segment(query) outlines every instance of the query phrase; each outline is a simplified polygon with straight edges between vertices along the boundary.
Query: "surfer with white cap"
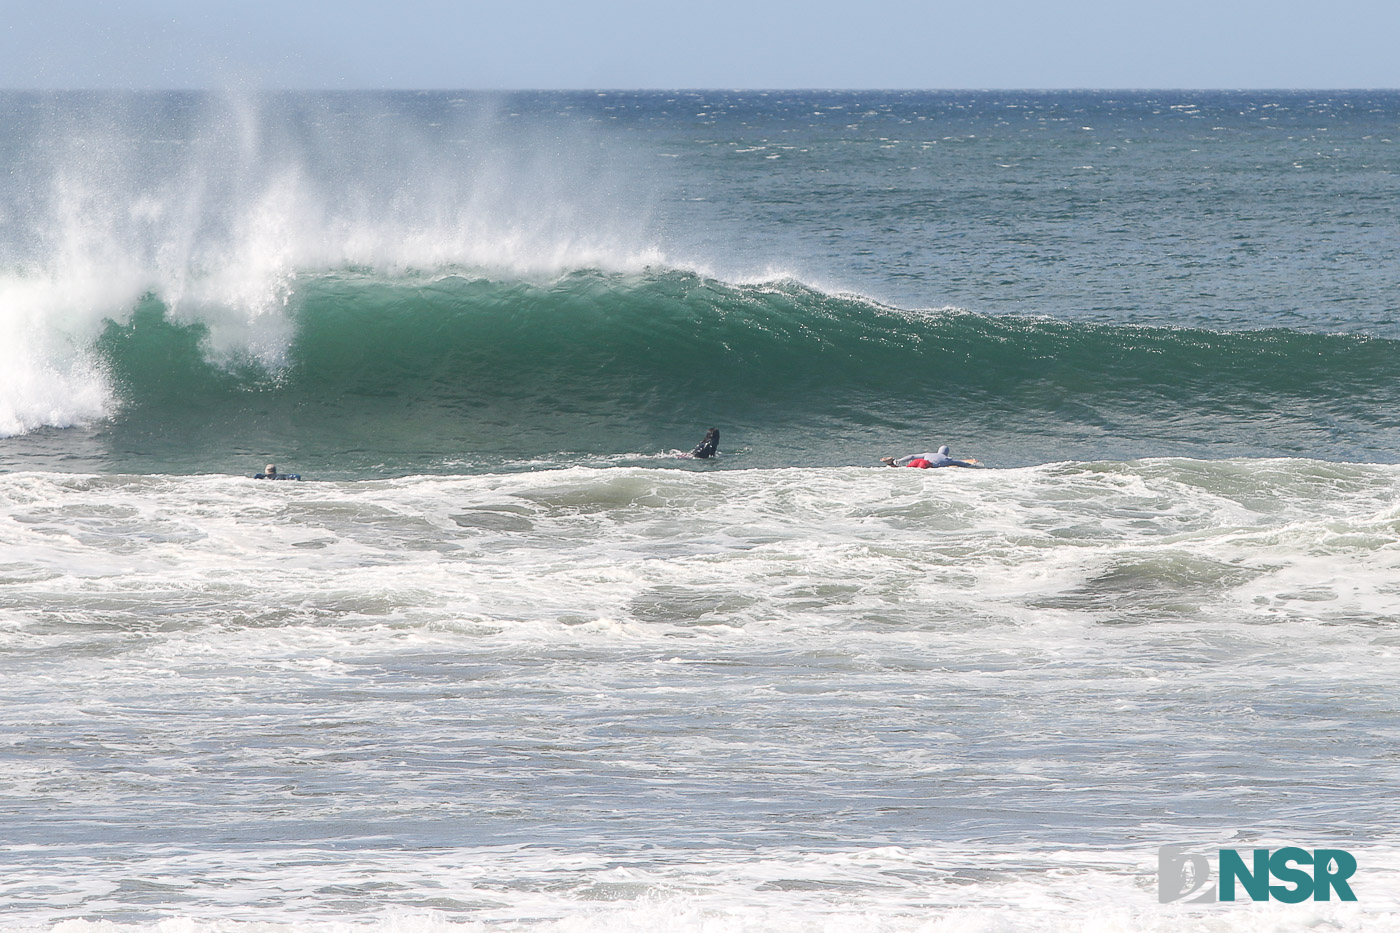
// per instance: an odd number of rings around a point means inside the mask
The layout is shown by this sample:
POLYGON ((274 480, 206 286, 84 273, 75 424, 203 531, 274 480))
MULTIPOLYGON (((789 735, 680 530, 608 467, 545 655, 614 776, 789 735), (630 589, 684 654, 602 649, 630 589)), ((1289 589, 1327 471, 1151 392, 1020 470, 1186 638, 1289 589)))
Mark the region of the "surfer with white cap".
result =
POLYGON ((926 453, 910 455, 902 458, 887 457, 881 458, 881 462, 893 467, 935 468, 942 467, 959 467, 976 468, 981 466, 980 462, 974 459, 966 460, 953 459, 950 454, 950 449, 948 445, 939 446, 937 453, 926 453))
POLYGON ((300 474, 279 473, 275 464, 267 464, 263 473, 254 474, 253 478, 263 480, 301 480, 300 474))

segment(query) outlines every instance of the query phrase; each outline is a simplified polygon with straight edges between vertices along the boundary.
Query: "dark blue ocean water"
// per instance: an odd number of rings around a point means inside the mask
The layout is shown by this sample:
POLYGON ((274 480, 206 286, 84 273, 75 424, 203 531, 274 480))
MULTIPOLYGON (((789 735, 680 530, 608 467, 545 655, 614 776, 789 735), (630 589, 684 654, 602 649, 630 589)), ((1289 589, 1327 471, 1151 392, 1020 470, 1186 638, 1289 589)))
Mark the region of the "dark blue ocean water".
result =
POLYGON ((48 933, 602 931, 1117 931, 1395 929, 1400 859, 1396 841, 1400 532, 1395 93, 707 93, 0 95, 0 505, 0 926, 48 933), (1342 848, 1357 855, 1356 904, 1159 905, 1157 846, 1342 848), (945 444, 998 470, 890 470, 876 459, 945 444), (712 424, 723 429, 717 461, 677 459, 712 424), (270 460, 305 482, 250 480, 270 460))
POLYGON ((665 240, 755 271, 769 264, 909 307, 952 305, 983 313, 1032 313, 1068 319, 1234 328, 1274 326, 1395 336, 1396 207, 1400 97, 1391 92, 754 93, 610 96, 569 101, 589 122, 626 133, 661 157, 673 149, 679 200, 671 197, 663 225, 665 240))

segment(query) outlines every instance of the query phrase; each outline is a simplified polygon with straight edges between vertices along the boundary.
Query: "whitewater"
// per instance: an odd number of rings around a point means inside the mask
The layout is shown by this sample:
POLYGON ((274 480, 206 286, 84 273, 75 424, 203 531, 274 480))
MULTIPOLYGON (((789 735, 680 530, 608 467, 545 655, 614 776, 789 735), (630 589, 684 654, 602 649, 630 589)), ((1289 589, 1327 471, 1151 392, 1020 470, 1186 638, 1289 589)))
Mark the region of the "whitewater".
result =
POLYGON ((0 928, 29 931, 1123 930, 1393 930, 1400 922, 1400 850, 1395 835, 1400 484, 1395 182, 1400 94, 1126 93, 4 94, 0 110, 0 483, 0 928), (1340 848, 1356 856, 1355 902, 1160 903, 1158 848, 1340 848), (878 459, 946 444, 994 469, 889 470, 878 459), (711 425, 723 431, 716 461, 680 459, 711 425), (304 482, 251 480, 270 461, 304 482))

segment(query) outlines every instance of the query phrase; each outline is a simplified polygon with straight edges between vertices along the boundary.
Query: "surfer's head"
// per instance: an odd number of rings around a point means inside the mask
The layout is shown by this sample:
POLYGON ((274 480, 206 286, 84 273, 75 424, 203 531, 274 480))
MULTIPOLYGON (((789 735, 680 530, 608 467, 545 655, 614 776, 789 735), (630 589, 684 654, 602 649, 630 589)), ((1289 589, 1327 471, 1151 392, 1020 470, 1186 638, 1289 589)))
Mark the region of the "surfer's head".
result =
POLYGON ((947 445, 943 445, 938 448, 938 454, 946 457, 950 455, 950 447, 947 445))
POLYGON ((273 464, 267 464, 264 471, 267 476, 275 476, 277 473, 277 467, 273 464))

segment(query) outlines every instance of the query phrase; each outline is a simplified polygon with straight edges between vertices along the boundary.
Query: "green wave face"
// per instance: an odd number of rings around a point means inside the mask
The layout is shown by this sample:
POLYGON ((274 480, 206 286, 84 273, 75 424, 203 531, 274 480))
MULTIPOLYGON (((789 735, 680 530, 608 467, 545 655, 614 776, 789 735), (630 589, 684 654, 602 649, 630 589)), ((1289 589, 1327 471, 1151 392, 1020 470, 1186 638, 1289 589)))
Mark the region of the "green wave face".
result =
POLYGON ((1395 341, 1276 330, 1234 333, 1064 323, 1042 318, 990 317, 954 311, 907 312, 786 282, 735 286, 681 271, 635 275, 580 272, 546 283, 460 277, 424 278, 338 274, 302 278, 289 304, 290 338, 272 363, 251 353, 212 353, 207 325, 170 320, 159 297, 146 297, 125 323, 109 323, 97 346, 121 404, 113 421, 86 436, 97 456, 166 471, 252 469, 268 458, 323 476, 659 457, 690 446, 712 425, 722 428, 722 464, 760 466, 859 464, 940 443, 1006 466, 1051 460, 1183 455, 1382 459, 1395 442, 1397 399, 1395 341))

